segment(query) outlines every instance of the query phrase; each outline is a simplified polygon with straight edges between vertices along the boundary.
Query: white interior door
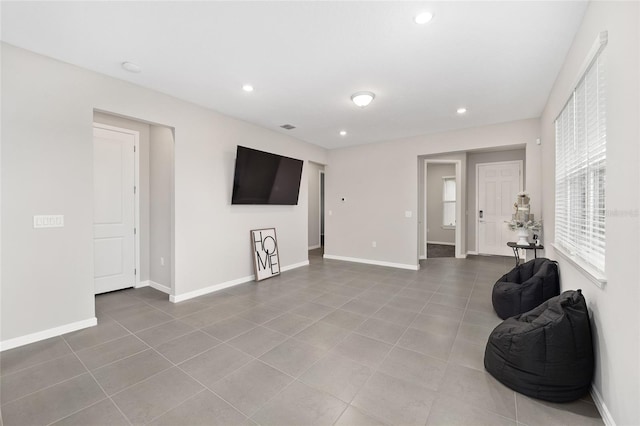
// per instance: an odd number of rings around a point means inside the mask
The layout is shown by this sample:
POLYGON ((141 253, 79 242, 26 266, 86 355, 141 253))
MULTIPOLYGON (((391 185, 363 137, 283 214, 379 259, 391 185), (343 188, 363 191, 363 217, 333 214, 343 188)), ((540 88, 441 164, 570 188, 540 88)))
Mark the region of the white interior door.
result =
POLYGON ((507 226, 505 222, 511 220, 517 195, 522 187, 522 162, 513 162, 479 164, 477 172, 478 192, 477 196, 478 204, 478 253, 482 254, 503 255, 512 255, 512 249, 505 244, 513 240, 514 234, 507 226))
POLYGON ((103 128, 96 125, 93 130, 94 176, 94 281, 96 294, 134 286, 136 277, 135 240, 135 150, 137 134, 129 132, 121 132, 113 129, 103 128))

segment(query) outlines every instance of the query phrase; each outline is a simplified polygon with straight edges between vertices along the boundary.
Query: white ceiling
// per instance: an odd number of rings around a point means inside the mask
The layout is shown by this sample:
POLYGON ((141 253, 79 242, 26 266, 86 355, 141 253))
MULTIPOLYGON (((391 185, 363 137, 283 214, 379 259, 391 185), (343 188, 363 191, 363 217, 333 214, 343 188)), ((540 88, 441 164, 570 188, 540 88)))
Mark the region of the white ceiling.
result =
POLYGON ((587 6, 585 1, 477 2, 29 2, 2 2, 2 41, 111 76, 148 87, 327 148, 335 148, 539 116, 587 6), (361 110, 351 103, 350 94, 363 90, 375 91, 377 97, 370 106, 361 110), (436 15, 431 23, 420 26, 412 22, 414 14, 427 9, 436 15), (143 67, 140 74, 127 73, 119 64, 129 60, 143 67), (242 92, 241 87, 245 82, 256 86, 253 93, 242 92), (463 105, 469 110, 465 116, 457 116, 456 109, 463 105), (278 127, 288 122, 298 128, 288 131, 278 127), (349 133, 344 138, 337 133, 344 128, 349 133))

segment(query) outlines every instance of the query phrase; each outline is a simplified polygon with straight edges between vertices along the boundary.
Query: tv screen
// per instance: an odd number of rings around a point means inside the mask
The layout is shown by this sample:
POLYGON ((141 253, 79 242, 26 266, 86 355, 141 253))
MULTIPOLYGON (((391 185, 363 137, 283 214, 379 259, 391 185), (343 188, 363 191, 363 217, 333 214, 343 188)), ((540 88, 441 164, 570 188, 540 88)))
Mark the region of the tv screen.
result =
POLYGON ((238 145, 236 158, 232 200, 232 204, 260 204, 283 205, 296 205, 298 200, 303 162, 304 161, 244 147, 238 145))

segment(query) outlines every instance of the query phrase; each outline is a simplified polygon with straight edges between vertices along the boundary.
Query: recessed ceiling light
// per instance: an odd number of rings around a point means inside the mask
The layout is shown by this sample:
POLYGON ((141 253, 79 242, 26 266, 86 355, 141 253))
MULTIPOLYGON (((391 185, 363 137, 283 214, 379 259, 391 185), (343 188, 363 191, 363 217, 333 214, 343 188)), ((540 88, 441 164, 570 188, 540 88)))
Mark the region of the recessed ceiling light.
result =
POLYGON ((361 92, 357 92, 355 93, 351 96, 351 100, 359 107, 363 108, 367 106, 372 102, 375 97, 375 94, 371 92, 365 91, 361 92))
POLYGON ((464 107, 461 107, 456 110, 457 114, 460 114, 461 115, 466 113, 467 111, 468 110, 464 107))
POLYGON ((254 87, 252 85, 248 84, 244 84, 242 87, 242 91, 243 90, 246 92, 250 92, 254 91, 254 87))
POLYGON ((136 73, 140 73, 142 68, 138 65, 134 63, 125 61, 121 65, 123 69, 129 72, 136 73))
POLYGON ((342 136, 346 136, 347 134, 348 133, 344 130, 342 130, 338 133, 342 136))
POLYGON ((414 22, 421 25, 430 22, 433 18, 433 14, 430 12, 425 12, 427 11, 417 14, 414 18, 414 22))

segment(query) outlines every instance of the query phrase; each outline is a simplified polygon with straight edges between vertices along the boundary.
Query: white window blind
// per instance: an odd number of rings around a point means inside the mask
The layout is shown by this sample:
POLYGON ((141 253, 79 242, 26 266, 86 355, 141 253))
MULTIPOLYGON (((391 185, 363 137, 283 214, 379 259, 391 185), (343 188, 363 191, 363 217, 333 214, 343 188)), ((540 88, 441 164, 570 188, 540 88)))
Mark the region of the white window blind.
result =
POLYGON ((456 227, 456 184, 455 177, 443 177, 443 226, 450 227, 456 227))
POLYGON ((606 231, 605 226, 606 143, 605 76, 605 52, 600 48, 582 76, 561 113, 555 121, 556 141, 556 180, 555 219, 555 244, 572 256, 586 263, 590 267, 603 274, 605 270, 606 231))

